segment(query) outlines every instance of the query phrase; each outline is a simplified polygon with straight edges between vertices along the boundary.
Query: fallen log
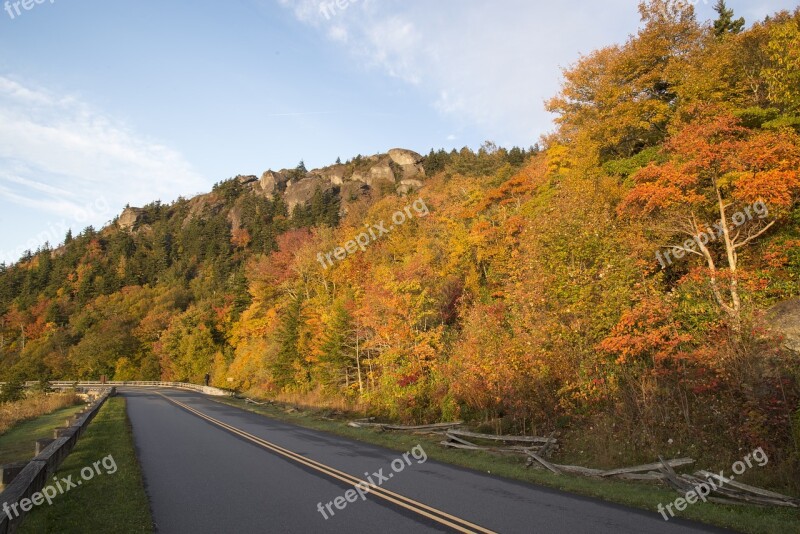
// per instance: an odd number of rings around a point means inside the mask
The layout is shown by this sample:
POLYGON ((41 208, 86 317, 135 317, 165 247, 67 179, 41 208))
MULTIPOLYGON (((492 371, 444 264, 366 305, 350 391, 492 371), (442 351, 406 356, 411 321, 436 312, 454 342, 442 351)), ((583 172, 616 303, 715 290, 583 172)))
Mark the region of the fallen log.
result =
POLYGON ((410 430, 436 430, 447 429, 461 425, 464 421, 455 421, 457 422, 431 424, 425 425, 414 425, 410 426, 394 425, 381 425, 387 430, 395 430, 399 431, 410 430))
POLYGON ((532 452, 528 452, 527 455, 532 458, 538 462, 543 466, 552 472, 557 475, 561 475, 561 472, 556 466, 545 460, 540 456, 532 452))
MULTIPOLYGON (((632 473, 645 472, 657 470, 663 465, 660 463, 652 463, 643 465, 621 468, 605 471, 602 476, 604 477, 632 473)), ((694 460, 690 458, 682 458, 670 460, 665 464, 672 468, 687 465, 694 463, 694 460)))
POLYGON ((460 443, 456 443, 448 441, 441 441, 440 444, 446 447, 459 449, 470 450, 489 450, 489 447, 484 447, 473 445, 468 445, 460 443))
POLYGON ((273 404, 273 402, 271 401, 262 402, 258 402, 254 400, 249 398, 245 398, 245 403, 248 404, 252 404, 260 406, 269 405, 273 404))
MULTIPOLYGON (((780 498, 766 497, 751 493, 749 490, 742 490, 734 488, 736 483, 726 479, 728 483, 721 483, 717 474, 715 478, 719 479, 713 485, 705 480, 688 475, 683 475, 681 478, 691 483, 696 487, 703 485, 712 486, 712 494, 727 498, 741 501, 750 504, 765 506, 769 506, 798 507, 797 503, 793 502, 791 497, 783 496, 780 498)), ((759 490, 751 486, 746 487, 759 490)))
POLYGON ((503 448, 505 449, 512 450, 517 452, 524 453, 531 451, 543 456, 542 451, 545 448, 542 446, 527 446, 511 445, 503 448))
POLYGON ((477 447, 477 445, 466 440, 460 438, 456 436, 449 432, 446 432, 445 435, 450 441, 454 441, 459 443, 463 445, 477 447))
POLYGON ((659 455, 660 465, 659 470, 665 475, 664 480, 667 484, 680 493, 685 493, 694 489, 694 486, 690 484, 678 477, 671 465, 665 462, 663 458, 659 455))
POLYGON ((563 472, 581 475, 584 476, 599 476, 603 471, 599 469, 596 469, 579 466, 552 464, 556 467, 563 472))
POLYGON ((352 421, 354 422, 359 423, 367 423, 371 422, 375 420, 375 417, 369 417, 367 418, 356 419, 352 421))
POLYGON ((553 438, 520 436, 510 436, 486 434, 476 433, 463 430, 452 430, 450 433, 458 436, 497 441, 517 442, 528 443, 554 443, 558 441, 553 438))
POLYGON ((483 446, 475 444, 447 433, 448 440, 439 442, 440 444, 446 447, 467 450, 472 450, 497 453, 506 454, 527 454, 532 452, 536 452, 537 448, 515 447, 501 447, 483 446))
POLYGON ((359 421, 352 421, 347 424, 353 427, 378 427, 384 430, 405 431, 428 431, 446 430, 464 424, 460 421, 448 423, 440 423, 424 425, 413 425, 409 426, 397 425, 393 425, 385 423, 375 423, 359 421))
POLYGON ((543 457, 548 456, 551 450, 556 444, 555 435, 556 437, 556 431, 553 431, 548 437, 548 442, 540 449, 539 454, 543 457))
POLYGON ((704 470, 700 470, 694 474, 708 480, 712 478, 727 486, 735 488, 745 492, 751 493, 757 496, 784 501, 792 503, 796 506, 800 504, 800 500, 785 495, 731 480, 725 477, 704 470))

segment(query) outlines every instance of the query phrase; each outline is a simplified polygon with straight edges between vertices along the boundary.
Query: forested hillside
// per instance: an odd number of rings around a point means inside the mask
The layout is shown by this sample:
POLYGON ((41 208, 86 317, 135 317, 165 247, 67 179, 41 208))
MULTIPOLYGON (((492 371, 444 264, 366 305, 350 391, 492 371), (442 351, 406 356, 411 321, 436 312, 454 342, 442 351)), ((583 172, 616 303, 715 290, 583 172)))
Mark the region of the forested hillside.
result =
POLYGON ((356 194, 318 190, 309 202, 291 210, 281 197, 254 194, 239 178, 222 182, 208 195, 167 205, 155 203, 137 213, 135 224, 85 230, 55 250, 41 250, 0 271, 0 379, 161 379, 199 382, 208 371, 214 384, 262 395, 358 406, 374 414, 417 422, 461 418, 509 432, 560 432, 600 464, 622 455, 652 460, 653 453, 739 458, 741 451, 763 446, 789 482, 800 480, 800 364, 769 326, 766 310, 800 294, 800 9, 746 25, 727 9, 709 23, 698 22, 690 5, 654 0, 641 4, 642 28, 625 43, 586 54, 565 72, 561 91, 547 104, 559 126, 532 151, 505 150, 488 143, 478 152, 431 152, 424 160, 424 185, 397 192, 376 186, 356 194), (384 222, 388 230, 354 252, 324 257, 384 222))

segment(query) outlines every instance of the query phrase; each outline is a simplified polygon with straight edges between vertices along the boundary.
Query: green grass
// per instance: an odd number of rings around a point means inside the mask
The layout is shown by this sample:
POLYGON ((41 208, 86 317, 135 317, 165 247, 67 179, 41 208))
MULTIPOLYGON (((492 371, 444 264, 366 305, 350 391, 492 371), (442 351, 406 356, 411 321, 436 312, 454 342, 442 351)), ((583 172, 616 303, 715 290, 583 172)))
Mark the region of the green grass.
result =
MULTIPOLYGON (((422 445, 429 458, 455 465, 494 475, 558 489, 650 511, 656 517, 660 517, 656 510, 659 503, 667 505, 682 495, 654 483, 648 483, 601 479, 567 475, 556 475, 545 470, 527 469, 522 458, 518 456, 496 455, 484 452, 447 449, 438 444, 441 438, 397 432, 384 432, 366 428, 352 428, 342 422, 321 418, 309 412, 289 412, 277 406, 255 406, 233 398, 216 399, 222 403, 302 426, 381 446, 398 451, 407 451, 417 444, 422 445)), ((676 517, 693 520, 724 527, 741 532, 757 534, 773 534, 777 532, 800 532, 800 510, 784 508, 764 508, 746 505, 732 506, 699 503, 690 506, 683 512, 678 512, 676 517)))
POLYGON ((112 474, 107 474, 108 469, 100 465, 100 474, 54 499, 51 507, 46 504, 34 509, 27 517, 21 529, 22 534, 51 532, 83 534, 89 532, 122 534, 127 533, 149 533, 153 531, 148 499, 144 491, 141 473, 136 457, 130 425, 127 417, 125 400, 119 396, 108 400, 57 473, 58 478, 64 478, 71 474, 73 481, 81 480, 80 470, 111 454, 118 469, 112 474))
POLYGON ((67 419, 82 409, 82 404, 63 408, 49 414, 30 420, 19 423, 0 436, 0 464, 28 461, 33 458, 35 450, 35 440, 45 438, 53 438, 53 429, 64 426, 67 419))

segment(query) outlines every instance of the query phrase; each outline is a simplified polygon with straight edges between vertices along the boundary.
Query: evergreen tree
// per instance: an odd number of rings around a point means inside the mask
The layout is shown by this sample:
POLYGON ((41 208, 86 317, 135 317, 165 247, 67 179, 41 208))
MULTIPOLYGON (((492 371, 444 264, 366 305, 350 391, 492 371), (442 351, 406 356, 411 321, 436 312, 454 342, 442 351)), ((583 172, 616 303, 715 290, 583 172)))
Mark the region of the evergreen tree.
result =
POLYGON ((325 331, 321 350, 322 354, 320 358, 322 381, 326 386, 335 387, 349 384, 351 365, 354 361, 353 351, 348 342, 350 334, 353 330, 352 319, 342 302, 338 300, 332 310, 332 317, 325 331))
POLYGON ((240 267, 231 277, 229 290, 235 300, 233 302, 234 306, 233 311, 235 320, 240 317, 242 312, 246 310, 253 301, 248 289, 248 282, 245 269, 240 267))
POLYGON ((298 296, 292 300, 282 319, 276 338, 280 346, 279 351, 272 366, 272 375, 277 387, 285 388, 294 382, 296 366, 301 360, 299 349, 300 332, 302 323, 302 298, 298 296))
POLYGON ((0 403, 20 401, 24 396, 24 385, 20 377, 15 375, 6 382, 0 393, 0 403))
POLYGON ((318 188, 312 197, 310 204, 311 225, 316 225, 320 224, 333 227, 337 225, 339 221, 339 216, 340 204, 338 190, 333 190, 323 191, 318 188))
POLYGON ((733 19, 734 11, 726 6, 725 0, 719 0, 713 9, 720 15, 714 23, 714 32, 717 37, 721 37, 727 34, 738 34, 744 29, 745 23, 745 19, 743 18, 733 19))
POLYGON ((430 153, 425 158, 422 164, 428 176, 432 176, 444 170, 446 166, 450 161, 452 156, 442 149, 437 152, 431 149, 430 153))
POLYGON ((515 166, 519 166, 525 163, 526 156, 525 151, 515 146, 509 151, 507 159, 510 164, 515 166))

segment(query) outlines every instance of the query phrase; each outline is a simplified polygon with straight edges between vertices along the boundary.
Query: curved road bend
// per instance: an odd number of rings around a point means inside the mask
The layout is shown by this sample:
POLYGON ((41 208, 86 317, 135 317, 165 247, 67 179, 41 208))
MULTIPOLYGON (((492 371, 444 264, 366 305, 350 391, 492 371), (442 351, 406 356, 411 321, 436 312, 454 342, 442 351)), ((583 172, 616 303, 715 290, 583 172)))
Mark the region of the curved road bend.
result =
POLYGON ((195 393, 172 390, 119 390, 128 399, 128 411, 156 527, 160 533, 258 533, 373 532, 388 533, 444 532, 678 534, 723 531, 674 519, 667 523, 658 515, 536 486, 502 479, 429 460, 420 464, 413 457, 401 472, 394 474, 389 464, 402 457, 401 453, 277 421, 215 402, 195 393), (359 497, 342 510, 332 507, 333 515, 325 519, 316 506, 334 501, 352 488, 355 478, 362 479, 382 469, 383 476, 393 475, 363 500, 359 497))

